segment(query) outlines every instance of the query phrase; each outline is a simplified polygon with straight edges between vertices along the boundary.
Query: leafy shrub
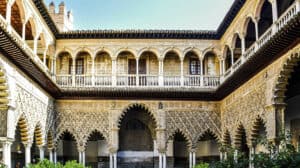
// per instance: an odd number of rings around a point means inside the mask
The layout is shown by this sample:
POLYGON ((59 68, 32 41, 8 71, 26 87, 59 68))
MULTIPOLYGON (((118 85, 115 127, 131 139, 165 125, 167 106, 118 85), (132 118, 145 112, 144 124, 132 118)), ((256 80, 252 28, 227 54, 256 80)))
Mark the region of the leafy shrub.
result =
POLYGON ((209 164, 207 163, 199 163, 201 164, 197 164, 194 168, 209 168, 209 164))
MULTIPOLYGON (((69 161, 65 163, 67 164, 63 165, 59 163, 55 164, 46 159, 45 160, 38 162, 40 163, 35 164, 31 164, 27 167, 30 168, 86 168, 81 164, 80 164, 75 161, 69 161)), ((1 166, 0 168, 2 168, 1 166)))
POLYGON ((6 164, 5 166, 4 164, 0 162, 0 168, 6 168, 6 164))

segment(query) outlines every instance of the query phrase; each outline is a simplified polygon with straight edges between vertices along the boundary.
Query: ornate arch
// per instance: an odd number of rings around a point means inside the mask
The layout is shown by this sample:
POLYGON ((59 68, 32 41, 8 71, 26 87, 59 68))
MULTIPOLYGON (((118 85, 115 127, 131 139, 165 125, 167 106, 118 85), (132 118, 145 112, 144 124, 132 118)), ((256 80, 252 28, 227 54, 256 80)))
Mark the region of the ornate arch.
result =
POLYGON ((72 50, 69 48, 62 48, 64 49, 56 50, 55 58, 57 59, 60 55, 60 54, 64 53, 68 53, 72 59, 74 57, 73 54, 74 53, 73 50, 72 50))
POLYGON ((299 48, 298 48, 291 52, 293 53, 285 60, 285 62, 281 68, 280 68, 281 70, 278 75, 276 81, 273 91, 273 96, 272 100, 273 104, 280 105, 285 105, 285 93, 287 90, 288 81, 294 68, 298 65, 298 63, 300 60, 300 53, 299 48))
POLYGON ((244 126, 242 126, 244 125, 240 123, 237 128, 235 132, 234 139, 233 138, 234 142, 234 146, 237 147, 241 145, 242 137, 242 136, 243 131, 246 135, 246 142, 248 145, 248 141, 247 132, 244 126))
POLYGON ((8 131, 7 124, 7 117, 9 105, 9 101, 8 96, 9 98, 9 93, 7 83, 6 74, 5 76, 5 71, 2 67, 2 65, 0 62, 0 124, 0 137, 6 137, 7 135, 7 129, 8 131))
POLYGON ((266 1, 272 5, 269 0, 258 0, 255 7, 254 12, 254 18, 260 18, 260 16, 262 9, 263 5, 265 2, 266 1))
POLYGON ((143 53, 148 52, 150 52, 154 54, 158 60, 160 59, 160 55, 158 50, 156 48, 150 47, 147 47, 143 48, 139 51, 137 56, 138 56, 139 59, 141 57, 143 53))
POLYGON ((44 144, 44 138, 42 126, 40 122, 38 122, 34 128, 34 136, 36 141, 36 145, 39 146, 43 146, 44 144))
POLYGON ((56 135, 55 142, 55 144, 53 145, 57 146, 58 141, 61 140, 62 136, 66 133, 69 133, 76 142, 77 146, 78 144, 78 137, 75 136, 74 131, 70 131, 69 129, 65 129, 61 131, 56 135))
POLYGON ((75 53, 73 57, 75 58, 73 59, 77 59, 78 55, 81 53, 88 53, 91 59, 95 58, 94 57, 94 55, 92 51, 92 50, 86 47, 80 47, 76 49, 74 53, 75 53))
POLYGON ((207 130, 203 132, 199 135, 198 135, 196 140, 198 141, 200 139, 205 135, 208 134, 212 135, 217 142, 220 143, 221 143, 221 139, 219 135, 218 137, 218 134, 217 134, 209 128, 207 130))
POLYGON ((183 56, 181 50, 179 48, 175 47, 170 47, 168 48, 163 51, 162 57, 163 61, 166 57, 166 54, 169 52, 173 52, 177 54, 180 60, 181 59, 182 59, 183 56))
POLYGON ((20 130, 21 140, 24 143, 28 143, 30 141, 29 134, 29 128, 27 119, 23 113, 20 118, 18 120, 15 127, 17 129, 18 126, 20 130))
POLYGON ((85 145, 82 145, 86 147, 89 139, 90 139, 93 134, 94 133, 98 133, 103 137, 106 142, 108 142, 107 136, 106 138, 105 136, 100 130, 96 129, 92 130, 88 132, 86 137, 84 138, 83 143, 85 145))
POLYGON ((198 59, 201 60, 202 56, 202 52, 197 48, 193 47, 188 47, 190 48, 186 48, 183 52, 183 59, 185 59, 188 53, 191 53, 189 52, 195 53, 198 59))
MULTIPOLYGON (((252 126, 250 134, 250 139, 252 143, 258 138, 259 138, 259 131, 261 130, 259 130, 262 125, 265 129, 266 127, 266 125, 264 120, 259 116, 257 117, 256 118, 253 123, 252 126)), ((265 131, 267 131, 266 128, 265 131)))
POLYGON ((232 37, 231 43, 230 43, 232 48, 237 47, 235 45, 238 37, 241 41, 242 39, 242 37, 239 32, 235 32, 232 37))
POLYGON ((187 142, 187 145, 190 149, 193 145, 193 142, 191 138, 190 139, 190 135, 189 137, 188 134, 183 131, 182 130, 178 128, 179 129, 176 129, 172 132, 170 133, 168 138, 166 139, 170 140, 174 140, 174 135, 175 137, 176 133, 178 133, 182 135, 183 135, 183 136, 187 142))
POLYGON ((120 125, 122 120, 128 111, 133 110, 131 109, 138 108, 144 110, 153 120, 155 124, 156 128, 159 128, 160 126, 155 113, 154 114, 153 110, 150 110, 145 104, 137 103, 133 103, 126 107, 118 117, 117 120, 117 125, 119 129, 120 127, 120 125))
POLYGON ((111 52, 108 48, 104 47, 99 47, 101 48, 97 48, 95 51, 95 59, 99 53, 107 53, 111 59, 113 58, 112 51, 111 52))
POLYGON ((119 55, 124 52, 128 52, 132 54, 134 57, 135 58, 137 58, 137 54, 136 50, 135 50, 131 48, 126 47, 125 49, 124 47, 119 49, 118 49, 113 57, 118 58, 119 55))
POLYGON ((222 140, 222 144, 227 146, 231 146, 231 142, 232 142, 230 134, 230 132, 226 129, 223 135, 222 140))
POLYGON ((220 62, 220 57, 217 55, 221 55, 217 53, 222 53, 220 51, 215 48, 211 47, 208 47, 210 48, 205 48, 207 49, 203 50, 202 55, 202 59, 206 59, 205 58, 208 53, 213 53, 220 62))
POLYGON ((54 140, 53 133, 50 131, 48 131, 47 136, 47 145, 48 149, 53 149, 54 147, 54 140))
POLYGON ((247 31, 248 25, 251 20, 254 24, 255 22, 255 20, 252 15, 247 15, 249 16, 245 16, 247 17, 245 18, 243 23, 242 26, 242 33, 245 37, 247 33, 247 31))

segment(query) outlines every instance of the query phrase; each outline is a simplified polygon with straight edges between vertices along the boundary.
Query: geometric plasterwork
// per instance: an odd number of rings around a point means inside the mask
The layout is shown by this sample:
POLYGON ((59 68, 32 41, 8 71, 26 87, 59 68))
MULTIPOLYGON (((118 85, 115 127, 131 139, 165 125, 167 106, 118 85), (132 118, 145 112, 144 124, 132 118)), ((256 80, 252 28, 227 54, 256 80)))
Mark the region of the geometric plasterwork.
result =
POLYGON ((29 140, 28 141, 29 143, 33 141, 34 131, 38 123, 41 130, 42 137, 44 141, 43 143, 45 143, 46 137, 46 131, 48 131, 53 126, 54 118, 54 107, 53 102, 54 101, 50 100, 46 103, 40 100, 35 96, 26 90, 18 86, 16 88, 17 95, 16 98, 16 108, 14 114, 14 120, 15 118, 14 126, 12 126, 12 131, 14 131, 11 135, 15 135, 14 134, 17 123, 21 117, 25 117, 28 125, 29 140))
POLYGON ((9 103, 8 98, 8 91, 6 79, 5 73, 2 67, 0 67, 0 124, 0 137, 6 137, 7 135, 7 119, 8 103, 9 103))
POLYGON ((167 127, 166 132, 168 139, 172 139, 173 134, 177 132, 178 131, 182 133, 188 141, 188 145, 191 147, 195 147, 199 139, 205 132, 209 131, 216 135, 217 139, 221 139, 221 124, 220 117, 218 112, 209 111, 189 110, 173 110, 171 111, 167 111, 166 114, 166 125, 167 127))

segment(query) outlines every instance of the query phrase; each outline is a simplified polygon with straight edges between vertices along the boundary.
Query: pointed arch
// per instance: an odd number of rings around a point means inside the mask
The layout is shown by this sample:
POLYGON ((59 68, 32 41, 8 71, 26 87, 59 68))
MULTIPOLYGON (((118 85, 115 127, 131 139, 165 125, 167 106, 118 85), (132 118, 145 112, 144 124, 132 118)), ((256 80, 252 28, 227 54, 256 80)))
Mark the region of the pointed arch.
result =
MULTIPOLYGON (((264 138, 259 136, 262 136, 260 135, 261 131, 264 131, 266 134, 266 129, 265 125, 266 125, 264 120, 259 116, 257 116, 252 125, 250 137, 251 142, 253 143, 259 138, 264 138)), ((265 138, 268 135, 264 135, 265 138)))
POLYGON ((156 117, 156 116, 151 109, 150 109, 144 104, 138 103, 134 103, 127 106, 127 107, 123 109, 121 114, 117 117, 117 122, 116 122, 119 129, 120 127, 120 123, 121 125, 122 120, 126 114, 127 113, 131 110, 135 109, 137 109, 135 108, 140 109, 147 113, 153 120, 155 124, 155 127, 158 128, 160 127, 159 123, 156 117))
POLYGON ((23 0, 15 0, 11 7, 11 21, 10 21, 12 26, 18 34, 22 37, 23 25, 23 21, 24 21, 26 17, 25 16, 25 10, 24 5, 22 1, 23 0))
POLYGON ((53 133, 49 130, 47 134, 47 145, 48 149, 53 149, 54 147, 54 140, 53 133))
POLYGON ((247 156, 249 153, 249 149, 247 139, 248 141, 248 139, 245 127, 240 123, 235 132, 234 140, 234 144, 235 148, 236 148, 242 152, 244 152, 247 156))
POLYGON ((169 135, 168 140, 174 140, 175 135, 178 134, 182 135, 186 141, 187 142, 187 146, 190 148, 191 148, 193 144, 192 140, 188 134, 183 131, 181 130, 183 129, 178 128, 176 129, 171 133, 169 135))
POLYGON ((217 143, 221 144, 221 140, 219 136, 214 132, 210 129, 208 129, 205 131, 197 137, 197 141, 204 137, 204 136, 208 135, 214 138, 217 142, 217 143))
POLYGON ((66 134, 71 136, 74 141, 75 139, 76 144, 78 144, 78 139, 75 135, 74 132, 68 129, 65 129, 61 131, 56 135, 55 142, 55 146, 57 146, 58 141, 62 139, 65 134, 66 136, 66 134))
POLYGON ((34 128, 34 136, 35 142, 37 146, 43 146, 44 144, 44 137, 41 124, 39 121, 34 128))
POLYGON ((96 135, 96 138, 106 140, 107 142, 107 139, 101 131, 97 129, 95 129, 91 131, 86 135, 89 135, 85 138, 84 142, 84 146, 86 147, 88 142, 91 138, 93 138, 94 135, 96 135))
POLYGON ((226 128, 226 130, 223 135, 222 141, 223 145, 230 147, 232 143, 231 136, 228 130, 226 128))
POLYGON ((21 141, 24 143, 25 143, 29 142, 30 138, 29 137, 29 128, 27 119, 23 113, 18 120, 16 126, 16 130, 18 126, 18 129, 19 127, 21 137, 21 141))

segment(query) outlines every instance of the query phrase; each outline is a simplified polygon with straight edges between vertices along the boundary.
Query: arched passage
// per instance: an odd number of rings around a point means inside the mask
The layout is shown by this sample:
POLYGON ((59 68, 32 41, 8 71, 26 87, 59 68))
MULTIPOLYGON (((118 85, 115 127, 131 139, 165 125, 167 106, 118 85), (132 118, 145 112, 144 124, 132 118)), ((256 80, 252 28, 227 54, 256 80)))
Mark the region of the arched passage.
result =
POLYGON ((137 65, 137 61, 133 53, 128 51, 122 51, 117 57, 117 67, 118 67, 116 71, 117 71, 117 85, 120 86, 135 86, 136 84, 137 65))
POLYGON ((251 135, 251 139, 252 143, 253 144, 255 148, 255 152, 257 153, 262 152, 268 152, 265 146, 261 143, 259 142, 267 140, 267 134, 264 122, 260 117, 258 117, 253 124, 251 135))
POLYGON ((199 75, 202 75, 203 71, 202 70, 202 65, 198 55, 193 51, 191 51, 187 53, 186 54, 184 57, 184 69, 183 67, 184 73, 184 85, 187 86, 200 86, 201 80, 199 75))
POLYGON ((163 67, 164 79, 164 85, 167 86, 180 86, 181 70, 181 63, 180 56, 174 51, 168 51, 164 57, 163 67))
POLYGON ((176 131, 173 137, 173 151, 174 163, 174 167, 179 168, 185 168, 189 166, 189 143, 185 135, 180 131, 176 131))
POLYGON ((18 167, 16 166, 23 167, 25 166, 25 148, 24 144, 26 144, 29 140, 28 125, 25 117, 22 116, 18 121, 17 126, 15 132, 15 140, 12 145, 11 150, 12 167, 18 167))
POLYGON ((6 12, 7 4, 7 0, 0 0, 0 15, 4 18, 6 18, 6 12))
POLYGON ((156 128, 157 128, 155 120, 149 113, 149 111, 141 106, 136 105, 130 107, 126 112, 122 118, 120 122, 119 141, 119 149, 118 153, 119 161, 118 163, 121 168, 128 165, 138 167, 144 166, 147 167, 154 167, 154 141, 156 138, 156 128))
POLYGON ((23 20, 25 16, 24 15, 24 10, 22 4, 23 3, 18 0, 16 0, 12 6, 11 11, 11 21, 10 21, 12 26, 19 35, 21 38, 22 36, 23 23, 22 20, 23 20))
POLYGON ((269 27, 273 24, 272 7, 271 2, 270 4, 269 0, 264 0, 264 2, 262 6, 260 14, 260 18, 258 22, 258 31, 259 37, 263 35, 269 27))
POLYGON ((86 144, 86 154, 85 152, 86 160, 86 165, 92 168, 105 167, 109 167, 109 159, 108 157, 109 153, 108 148, 108 144, 104 137, 100 132, 95 130, 89 136, 88 140, 86 144))
POLYGON ((234 56, 233 54, 234 62, 235 62, 240 59, 240 58, 242 55, 242 44, 240 36, 236 33, 234 36, 234 50, 233 52, 234 56))
POLYGON ((72 71, 73 63, 71 54, 68 52, 64 52, 66 51, 59 53, 56 59, 56 81, 59 85, 64 86, 71 86, 72 84, 72 71))
POLYGON ((249 150, 250 152, 247 142, 247 137, 245 128, 241 125, 240 125, 237 130, 236 133, 234 141, 235 145, 235 148, 240 152, 247 158, 248 158, 249 154, 249 150))
MULTIPOLYGON (((284 103, 286 103, 285 119, 285 129, 291 133, 291 139, 292 143, 295 147, 299 149, 299 145, 300 141, 299 142, 300 130, 300 114, 299 110, 300 106, 300 75, 299 77, 300 69, 300 58, 299 53, 297 53, 290 59, 288 61, 285 65, 283 70, 281 74, 282 74, 282 79, 284 79, 287 81, 283 86, 283 88, 286 87, 286 91, 284 95, 282 95, 286 98, 284 99, 284 103)), ((279 90, 282 87, 278 87, 279 90)))
POLYGON ((73 134, 72 134, 68 131, 66 131, 62 133, 58 140, 57 145, 57 161, 61 163, 66 163, 64 162, 75 160, 78 162, 79 157, 79 153, 77 149, 77 143, 75 138, 73 134))
POLYGON ((296 0, 277 0, 277 4, 278 16, 280 17, 295 1, 296 0))
POLYGON ((220 154, 219 149, 218 140, 216 135, 210 131, 206 131, 203 135, 199 137, 197 144, 197 150, 196 155, 197 159, 197 163, 204 163, 202 162, 208 163, 212 163, 219 160, 220 158, 220 154))
POLYGON ((38 124, 37 124, 34 131, 33 143, 31 147, 31 155, 32 163, 37 163, 40 159, 40 147, 44 146, 43 145, 43 137, 41 129, 41 126, 38 124))
POLYGON ((95 62, 95 85, 98 86, 110 86, 112 83, 111 79, 112 73, 112 62, 111 57, 108 52, 103 51, 96 53, 95 62))
POLYGON ((139 85, 142 86, 158 86, 158 82, 159 68, 158 69, 159 63, 158 58, 156 54, 154 52, 150 51, 146 51, 142 53, 139 59, 139 85))
POLYGON ((256 40, 256 33, 255 24, 251 18, 247 18, 246 22, 245 33, 246 33, 245 36, 245 49, 247 49, 253 45, 256 40))
POLYGON ((219 60, 217 56, 214 52, 209 52, 205 53, 203 60, 203 70, 204 75, 211 76, 216 76, 220 75, 220 67, 219 60))
POLYGON ((228 48, 230 47, 226 45, 224 51, 225 55, 224 59, 225 57, 225 71, 226 71, 231 68, 232 64, 232 53, 230 48, 228 48))

